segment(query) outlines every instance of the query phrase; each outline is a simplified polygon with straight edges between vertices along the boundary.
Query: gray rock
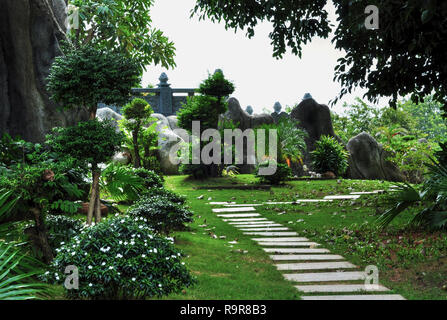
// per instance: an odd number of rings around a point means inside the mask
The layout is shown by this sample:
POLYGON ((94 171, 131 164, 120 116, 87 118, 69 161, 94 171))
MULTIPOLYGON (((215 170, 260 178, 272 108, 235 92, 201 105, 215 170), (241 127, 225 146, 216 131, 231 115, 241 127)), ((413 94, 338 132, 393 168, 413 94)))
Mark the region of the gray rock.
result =
POLYGON ((113 156, 112 161, 114 163, 120 164, 127 165, 131 163, 131 160, 129 154, 124 152, 119 152, 113 156))
POLYGON ((372 136, 364 132, 348 141, 347 148, 350 154, 349 163, 349 173, 351 179, 386 180, 398 182, 404 181, 405 179, 398 167, 386 159, 390 156, 377 141, 372 136))
POLYGON ((177 116, 169 116, 167 117, 168 121, 168 122, 172 131, 173 130, 179 129, 178 123, 178 119, 177 116))
POLYGON ((307 132, 308 136, 305 140, 306 142, 307 149, 304 153, 304 162, 307 167, 312 168, 312 162, 310 153, 315 150, 315 143, 323 136, 330 136, 334 137, 341 142, 341 141, 335 134, 333 127, 330 110, 327 105, 319 104, 311 97, 307 97, 295 108, 291 111, 291 118, 299 121, 299 125, 307 132))
POLYGON ((102 121, 107 120, 112 120, 112 122, 115 128, 119 131, 119 126, 118 122, 122 120, 123 118, 122 116, 111 109, 106 107, 107 108, 103 108, 99 109, 98 108, 97 115, 98 120, 102 121))

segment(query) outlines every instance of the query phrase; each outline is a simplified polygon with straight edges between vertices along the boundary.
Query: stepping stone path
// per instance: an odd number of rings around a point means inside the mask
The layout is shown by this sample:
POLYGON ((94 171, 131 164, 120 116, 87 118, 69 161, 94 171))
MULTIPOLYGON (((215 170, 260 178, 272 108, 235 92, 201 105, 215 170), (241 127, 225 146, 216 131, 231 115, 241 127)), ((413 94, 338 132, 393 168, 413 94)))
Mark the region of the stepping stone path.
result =
MULTIPOLYGON (((295 288, 306 295, 302 296, 302 300, 406 300, 400 295, 387 293, 389 289, 380 285, 365 285, 367 275, 365 271, 345 260, 342 256, 330 253, 329 249, 321 248, 319 244, 303 237, 299 237, 298 233, 290 231, 287 227, 263 217, 254 209, 262 204, 248 205, 225 202, 214 202, 210 205, 224 206, 226 208, 215 208, 211 210, 223 220, 239 230, 245 235, 255 236, 252 240, 258 243, 276 264, 277 269, 282 272, 285 279, 295 284, 295 288)), ((264 203, 263 205, 278 204, 290 204, 300 202, 315 202, 339 200, 355 200, 365 194, 376 194, 382 192, 378 190, 371 193, 365 192, 342 196, 329 196, 322 200, 298 200, 294 202, 281 203, 273 202, 264 203)))

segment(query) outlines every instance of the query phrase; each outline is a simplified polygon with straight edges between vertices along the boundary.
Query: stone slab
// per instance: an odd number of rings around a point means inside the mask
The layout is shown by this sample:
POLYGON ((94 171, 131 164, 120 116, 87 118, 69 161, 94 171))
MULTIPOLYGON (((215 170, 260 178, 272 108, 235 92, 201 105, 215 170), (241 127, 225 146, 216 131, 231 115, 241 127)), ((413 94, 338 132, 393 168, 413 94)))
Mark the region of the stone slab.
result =
POLYGON ((234 227, 241 228, 266 228, 283 227, 283 225, 279 224, 245 224, 241 225, 233 225, 234 227))
POLYGON ((391 290, 383 286, 379 285, 374 287, 372 286, 366 286, 362 284, 348 284, 344 285, 313 285, 295 286, 298 290, 304 293, 344 293, 367 292, 386 292, 391 290))
POLYGON ((366 272, 353 271, 355 272, 338 272, 316 273, 312 273, 290 274, 282 274, 287 280, 295 282, 319 282, 348 281, 365 280, 366 276, 366 272))
POLYGON ((299 235, 295 232, 244 232, 245 235, 260 236, 272 237, 273 236, 297 236, 299 235))
POLYGON ((320 261, 339 260, 344 260, 343 256, 338 255, 326 254, 307 254, 297 255, 288 254, 284 255, 271 255, 270 258, 274 261, 320 261))
POLYGON ((243 218, 239 219, 225 219, 222 221, 227 222, 246 222, 251 221, 249 222, 254 221, 267 221, 267 218, 243 218))
POLYGON ((327 270, 350 269, 354 269, 358 267, 348 262, 311 262, 309 263, 300 263, 278 264, 276 265, 277 269, 281 271, 295 271, 316 270, 327 270))
POLYGON ((365 192, 352 192, 349 194, 354 195, 373 195, 377 194, 382 193, 385 191, 383 190, 375 190, 377 191, 365 192))
POLYGON ((210 202, 209 205, 222 205, 235 204, 235 202, 210 202))
POLYGON ((228 213, 245 212, 252 212, 257 210, 253 207, 239 207, 237 208, 219 208, 213 209, 211 210, 215 213, 228 213))
POLYGON ((288 238, 280 237, 275 237, 273 238, 254 238, 251 240, 255 241, 260 242, 275 242, 294 241, 305 241, 303 242, 309 241, 309 239, 302 237, 292 237, 288 238))
POLYGON ((261 246, 270 247, 276 247, 274 246, 281 247, 316 247, 320 246, 318 243, 314 242, 261 242, 257 243, 261 246))
POLYGON ((260 217, 260 214, 254 213, 252 214, 226 214, 218 215, 218 217, 225 218, 241 218, 256 217, 260 217))
POLYGON ((276 224, 275 222, 264 220, 266 221, 249 221, 235 222, 231 222, 228 224, 237 226, 242 225, 271 225, 276 224))
POLYGON ((224 207, 252 207, 263 206, 263 204, 225 204, 224 207))
POLYGON ((279 254, 314 254, 325 253, 329 253, 331 252, 327 249, 323 248, 264 248, 263 250, 268 253, 279 254))
POLYGON ((265 227, 261 228, 247 228, 239 229, 242 231, 285 231, 290 230, 289 228, 285 227, 265 227))
POLYGON ((321 300, 325 301, 334 300, 334 301, 341 300, 363 300, 367 301, 374 300, 405 300, 405 298, 404 298, 400 295, 384 294, 386 295, 344 295, 322 296, 302 296, 301 299, 304 300, 321 300))
POLYGON ((336 195, 332 196, 327 196, 323 199, 328 200, 355 200, 360 198, 362 196, 358 195, 336 195))

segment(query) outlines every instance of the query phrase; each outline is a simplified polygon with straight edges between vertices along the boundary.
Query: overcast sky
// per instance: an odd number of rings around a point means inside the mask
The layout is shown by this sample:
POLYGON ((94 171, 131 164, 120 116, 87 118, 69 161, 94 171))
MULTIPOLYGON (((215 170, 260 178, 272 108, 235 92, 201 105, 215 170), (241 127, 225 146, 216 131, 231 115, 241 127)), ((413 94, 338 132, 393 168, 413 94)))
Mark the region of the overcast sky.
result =
MULTIPOLYGON (((334 69, 338 58, 344 54, 336 49, 329 39, 315 39, 304 48, 302 59, 289 53, 279 60, 272 57, 273 50, 268 34, 272 29, 269 23, 259 24, 254 38, 248 39, 242 31, 225 30, 224 24, 213 24, 210 20, 199 21, 198 17, 190 18, 190 11, 194 6, 196 0, 156 0, 152 12, 153 26, 159 28, 175 43, 177 68, 168 70, 160 67, 149 67, 143 78, 143 85, 151 84, 156 85, 161 72, 167 73, 173 88, 195 88, 211 73, 216 69, 222 69, 226 77, 234 82, 236 89, 233 96, 237 98, 244 109, 250 104, 258 114, 265 108, 273 110, 274 102, 279 101, 283 107, 296 105, 308 91, 319 103, 328 104, 340 91, 340 85, 333 81, 334 69)), ((343 102, 353 102, 355 97, 364 95, 364 91, 359 90, 341 100, 332 109, 338 112, 343 110, 343 102)), ((332 20, 336 21, 331 7, 332 20)))

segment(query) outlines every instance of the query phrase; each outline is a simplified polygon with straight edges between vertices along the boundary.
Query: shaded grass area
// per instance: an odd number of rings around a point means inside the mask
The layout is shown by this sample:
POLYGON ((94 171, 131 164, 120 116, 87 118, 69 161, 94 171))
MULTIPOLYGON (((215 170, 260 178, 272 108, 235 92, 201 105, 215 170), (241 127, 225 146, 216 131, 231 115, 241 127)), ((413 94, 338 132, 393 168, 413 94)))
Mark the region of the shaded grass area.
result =
MULTIPOLYGON (((258 182, 252 175, 240 175, 233 178, 228 177, 201 181, 190 180, 183 176, 166 177, 166 187, 188 197, 189 204, 195 213, 195 222, 190 226, 190 230, 176 234, 177 245, 189 255, 186 263, 198 279, 198 285, 168 299, 298 299, 300 294, 290 282, 285 281, 265 252, 246 236, 214 215, 207 201, 234 201, 238 203, 252 203, 290 201, 298 199, 318 199, 327 195, 342 194, 358 191, 387 190, 393 183, 377 181, 333 180, 325 181, 292 181, 281 187, 275 187, 270 190, 206 190, 207 186, 230 186, 251 185, 258 182), (238 244, 228 244, 236 240, 238 244), (198 200, 203 195, 204 199, 198 200)), ((363 268, 369 265, 377 265, 380 271, 380 282, 408 299, 447 299, 447 237, 445 233, 435 233, 411 229, 406 225, 416 210, 410 211, 398 217, 386 232, 377 228, 375 220, 387 207, 385 195, 364 196, 354 201, 337 201, 325 203, 308 203, 296 205, 272 205, 256 208, 261 215, 286 226, 300 234, 320 243, 334 253, 343 255, 347 260, 363 268)))

